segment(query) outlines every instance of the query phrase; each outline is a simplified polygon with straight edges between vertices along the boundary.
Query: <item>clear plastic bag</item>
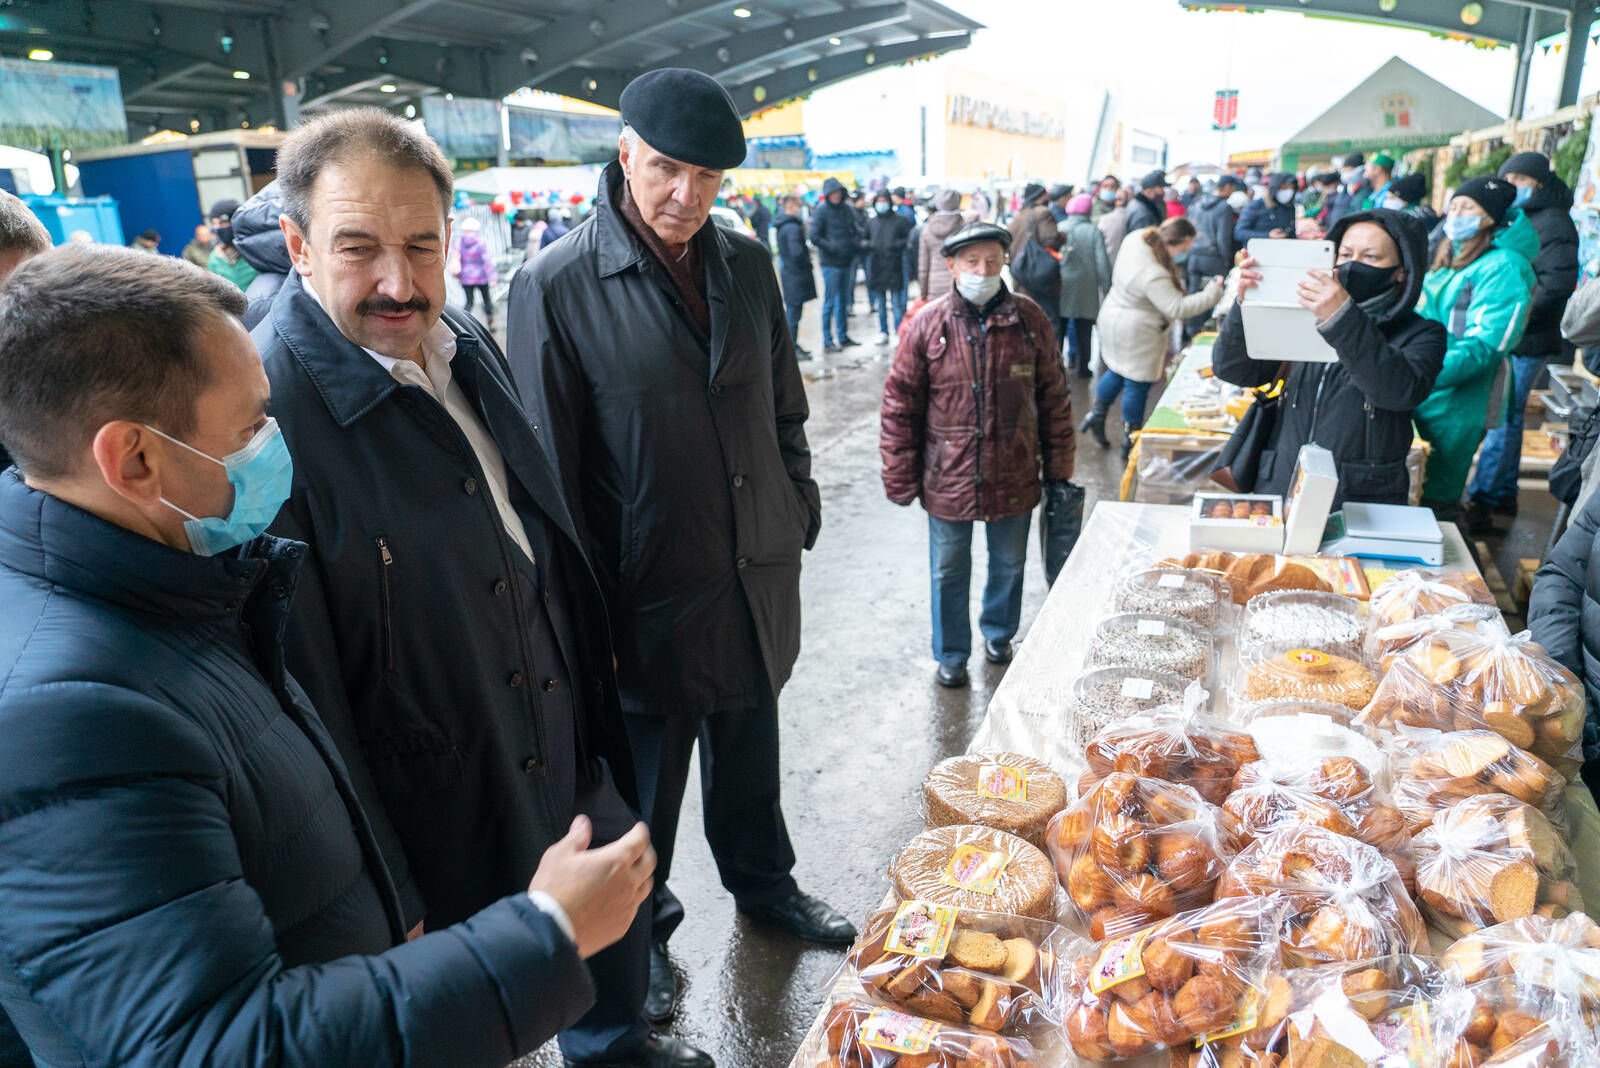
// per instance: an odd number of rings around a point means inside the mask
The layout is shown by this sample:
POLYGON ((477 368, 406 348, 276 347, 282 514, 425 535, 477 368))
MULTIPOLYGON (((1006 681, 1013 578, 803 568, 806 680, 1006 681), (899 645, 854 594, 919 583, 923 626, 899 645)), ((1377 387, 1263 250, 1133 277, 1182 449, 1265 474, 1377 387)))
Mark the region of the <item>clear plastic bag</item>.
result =
POLYGON ((1372 698, 1377 685, 1375 676, 1362 661, 1322 650, 1280 643, 1261 646, 1241 653, 1240 666, 1242 676, 1233 695, 1234 703, 1243 704, 1275 699, 1290 698, 1323 701, 1356 710, 1365 707, 1372 698))
POLYGON ((1289 590, 1264 593, 1250 599, 1245 606, 1237 632, 1236 645, 1242 658, 1263 647, 1317 649, 1359 662, 1363 657, 1364 622, 1359 601, 1337 594, 1311 591, 1289 590))
POLYGON ((1351 756, 1320 757, 1308 755, 1296 760, 1263 761, 1243 766, 1234 778, 1234 789, 1222 805, 1234 852, 1242 851, 1252 842, 1287 827, 1304 824, 1321 827, 1368 844, 1392 860, 1409 892, 1414 888, 1415 871, 1409 829, 1403 815, 1366 765, 1351 756))
POLYGON ((1281 904, 1269 898, 1237 898, 1173 916, 1156 924, 1100 943, 1073 963, 1068 975, 1067 1035, 1074 1052, 1088 1060, 1124 1060, 1198 1041, 1207 1045, 1258 1030, 1271 1031, 1287 1008, 1286 986, 1275 976, 1281 904))
POLYGON ((1433 824, 1413 838, 1417 867, 1417 888, 1423 911, 1437 928, 1457 938, 1492 925, 1537 914, 1554 920, 1583 909, 1575 858, 1549 820, 1537 809, 1500 793, 1461 799, 1436 814, 1433 824))
POLYGON ((954 825, 929 829, 916 836, 891 863, 888 873, 900 900, 922 900, 936 904, 1040 918, 1052 918, 1055 912, 1056 871, 1049 857, 1033 845, 1010 833, 974 825, 954 825))
POLYGON ((1049 921, 907 901, 873 914, 828 988, 832 990, 843 975, 855 979, 867 995, 887 999, 906 1012, 952 1025, 1024 1037, 1045 1049, 1061 1044, 1066 1010, 1066 967, 1085 950, 1086 943, 1049 921))
POLYGON ((1501 1004, 1514 1004, 1539 1019, 1550 1019, 1560 1015, 1590 1018, 1600 1012, 1600 928, 1586 913, 1574 912, 1558 920, 1536 915, 1491 926, 1456 941, 1441 957, 1442 966, 1469 987, 1480 992, 1493 989, 1501 1004))
POLYGON ((1187 708, 1167 707, 1129 718, 1100 730, 1083 750, 1089 769, 1079 778, 1078 793, 1081 798, 1108 774, 1118 771, 1175 782, 1190 787, 1211 804, 1220 804, 1231 791, 1233 778, 1238 769, 1259 756, 1252 735, 1220 719, 1199 711, 1198 704, 1204 693, 1196 689, 1186 696, 1187 708))
POLYGON ((1084 671, 1073 684, 1073 710, 1070 719, 1073 752, 1082 752, 1092 738, 1106 725, 1115 723, 1129 716, 1165 705, 1175 705, 1181 702, 1187 683, 1175 675, 1132 667, 1114 666, 1084 671))
POLYGON ((1288 1012, 1267 1014, 1277 1024, 1193 1051, 1186 1062, 1188 1068, 1266 1068, 1282 1064, 1303 1068, 1340 1068, 1367 1065, 1376 1068, 1412 1068, 1443 1063, 1438 1054, 1440 1031, 1448 1035, 1460 1030, 1456 1017, 1440 1009, 1450 1003, 1446 997, 1447 980, 1434 961, 1425 958, 1402 954, 1354 962, 1326 964, 1294 970, 1272 979, 1287 989, 1288 1012))
POLYGON ((1226 580, 1214 573, 1171 567, 1158 567, 1134 571, 1122 577, 1113 588, 1112 602, 1114 610, 1120 613, 1143 613, 1181 619, 1211 633, 1220 631, 1231 612, 1232 592, 1226 580))
POLYGON ((1090 667, 1120 667, 1164 672, 1188 682, 1207 679, 1211 671, 1213 650, 1212 639, 1203 629, 1173 618, 1147 613, 1120 613, 1103 618, 1097 626, 1087 662, 1090 667))
POLYGON ((1369 608, 1373 627, 1408 621, 1419 617, 1438 614, 1450 606, 1464 603, 1495 604, 1494 597, 1480 577, 1474 572, 1436 572, 1424 569, 1407 569, 1394 574, 1370 595, 1369 608))
POLYGON ((1497 606, 1471 602, 1453 604, 1436 614, 1369 627, 1364 647, 1368 661, 1378 666, 1381 673, 1387 673, 1394 660, 1413 646, 1444 630, 1461 630, 1493 637, 1507 637, 1510 633, 1497 606))
POLYGON ((1565 781, 1550 765, 1513 745, 1497 733, 1484 729, 1446 732, 1421 728, 1401 727, 1390 743, 1389 752, 1394 799, 1414 834, 1431 825, 1437 813, 1463 798, 1496 793, 1508 795, 1541 811, 1564 838, 1569 827, 1564 800, 1565 781))
POLYGON ((1271 554, 1252 553, 1237 555, 1226 552, 1206 552, 1161 560, 1160 566, 1176 566, 1218 574, 1228 581, 1234 602, 1242 606, 1254 597, 1274 590, 1301 590, 1333 592, 1327 581, 1313 569, 1293 560, 1271 554))
POLYGON ((1278 830, 1255 842, 1232 860, 1217 886, 1218 899, 1241 895, 1280 895, 1287 903, 1282 939, 1283 964, 1289 968, 1403 953, 1425 953, 1429 948, 1424 925, 1394 863, 1373 847, 1320 827, 1302 824, 1278 830))
POLYGON ((1112 932, 1141 927, 1157 919, 1207 903, 1228 859, 1217 810, 1189 787, 1115 771, 1052 821, 1048 833, 1049 852, 1079 920, 1087 924, 1090 936, 1097 940, 1112 932))
POLYGON ((930 771, 923 785, 923 815, 929 828, 969 823, 1013 833, 1036 847, 1043 848, 1046 825, 1067 803, 1067 790, 1061 778, 1044 762, 1022 754, 1003 752, 956 755, 939 762, 930 771))
POLYGON ((1584 1009, 1568 998, 1507 977, 1485 979, 1447 993, 1445 997, 1460 1006, 1454 1040, 1443 1046, 1446 1056, 1440 1063, 1462 1068, 1592 1068, 1600 1058, 1600 1038, 1592 1009, 1584 1009))
POLYGON ((1008 1037, 971 1027, 962 1027, 907 1013, 896 1007, 866 999, 848 999, 829 1006, 821 1026, 802 1047, 795 1060, 806 1068, 1011 1068, 1029 1068, 1038 1054, 1027 1038, 1008 1037))
POLYGON ((1446 629, 1414 645, 1396 658, 1357 723, 1390 730, 1403 726, 1464 730, 1487 728, 1552 765, 1565 777, 1574 774, 1581 760, 1581 739, 1586 710, 1585 692, 1576 678, 1547 654, 1526 631, 1510 637, 1446 629))

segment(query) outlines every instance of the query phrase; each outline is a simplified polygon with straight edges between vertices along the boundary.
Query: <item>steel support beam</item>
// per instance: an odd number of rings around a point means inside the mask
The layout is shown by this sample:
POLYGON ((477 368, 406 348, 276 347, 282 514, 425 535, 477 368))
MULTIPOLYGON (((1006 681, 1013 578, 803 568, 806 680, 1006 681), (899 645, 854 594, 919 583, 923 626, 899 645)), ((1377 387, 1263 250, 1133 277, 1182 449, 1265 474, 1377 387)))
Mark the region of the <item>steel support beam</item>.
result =
MULTIPOLYGON (((1463 23, 1460 16, 1466 4, 1452 0, 1408 0, 1399 4, 1393 14, 1381 14, 1371 0, 1247 0, 1250 10, 1284 11, 1304 15, 1332 15, 1372 24, 1398 26, 1438 33, 1490 40, 1509 46, 1518 44, 1523 11, 1533 10, 1535 40, 1561 32, 1566 24, 1567 4, 1552 2, 1514 2, 1510 0, 1478 0, 1473 6, 1482 6, 1482 17, 1474 24, 1463 23)), ((1217 0, 1178 0, 1182 6, 1192 8, 1214 7, 1217 0)))
POLYGON ((1595 20, 1595 6, 1593 0, 1572 0, 1558 107, 1565 107, 1577 104, 1581 79, 1589 43, 1589 35, 1595 20))
POLYGON ((1516 68, 1508 117, 1515 120, 1522 118, 1524 112, 1533 51, 1537 39, 1533 36, 1534 12, 1530 9, 1523 14, 1523 29, 1516 47, 1516 68))
POLYGON ((727 36, 677 53, 653 66, 687 67, 701 71, 722 80, 733 72, 757 62, 766 61, 783 52, 819 44, 831 37, 871 30, 903 21, 908 17, 909 7, 903 2, 842 10, 827 14, 791 20, 781 25, 727 36))
POLYGON ((906 42, 860 49, 826 58, 813 63, 801 63, 773 73, 726 86, 741 114, 746 116, 831 84, 845 80, 870 70, 910 60, 924 58, 967 47, 971 42, 971 33, 964 32, 958 35, 919 38, 906 42))
MULTIPOLYGON (((544 83, 571 67, 578 66, 601 50, 636 39, 651 32, 706 12, 726 6, 726 0, 631 0, 626 4, 612 4, 603 15, 591 10, 581 10, 552 22, 526 43, 538 56, 527 64, 526 76, 500 92, 509 92, 521 85, 543 88, 544 83)), ((497 73, 497 84, 504 84, 505 73, 497 73)))

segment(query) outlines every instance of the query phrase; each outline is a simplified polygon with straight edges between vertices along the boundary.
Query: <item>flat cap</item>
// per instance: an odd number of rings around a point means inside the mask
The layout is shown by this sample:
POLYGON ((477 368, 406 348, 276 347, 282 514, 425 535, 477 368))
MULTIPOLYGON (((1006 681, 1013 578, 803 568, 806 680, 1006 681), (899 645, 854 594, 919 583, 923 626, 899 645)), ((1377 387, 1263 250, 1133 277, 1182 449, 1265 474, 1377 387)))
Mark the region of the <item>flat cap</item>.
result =
POLYGON ((998 242, 1008 252, 1012 239, 1010 232, 1004 227, 992 223, 979 221, 967 224, 946 238, 941 247, 942 257, 949 258, 962 248, 969 245, 985 242, 998 242))
POLYGON ((1073 193, 1073 187, 1068 184, 1056 184, 1051 187, 1049 194, 1049 199, 1053 201, 1066 197, 1070 197, 1073 193))
POLYGON ((1161 187, 1165 187, 1168 183, 1164 170, 1155 170, 1145 175, 1140 181, 1140 190, 1161 187))
POLYGON ((727 91, 714 79, 700 71, 683 68, 664 68, 645 72, 624 87, 619 103, 623 122, 654 150, 693 166, 727 170, 738 166, 745 160, 747 149, 740 115, 727 91))

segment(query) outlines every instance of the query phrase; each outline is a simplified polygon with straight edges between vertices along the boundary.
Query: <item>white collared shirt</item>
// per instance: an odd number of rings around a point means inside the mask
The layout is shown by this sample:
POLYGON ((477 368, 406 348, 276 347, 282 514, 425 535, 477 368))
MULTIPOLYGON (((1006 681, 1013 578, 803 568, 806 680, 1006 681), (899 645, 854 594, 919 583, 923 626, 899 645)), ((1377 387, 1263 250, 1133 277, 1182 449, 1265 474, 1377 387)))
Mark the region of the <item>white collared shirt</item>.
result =
MULTIPOLYGON (((426 367, 408 359, 396 359, 363 347, 364 351, 399 383, 421 387, 441 405, 457 424, 473 450, 506 533, 532 562, 533 555, 523 523, 510 504, 508 479, 502 454, 460 386, 452 378, 451 363, 456 352, 456 337, 442 316, 421 342, 426 367)), ((326 313, 326 308, 307 278, 301 277, 302 288, 326 313)))

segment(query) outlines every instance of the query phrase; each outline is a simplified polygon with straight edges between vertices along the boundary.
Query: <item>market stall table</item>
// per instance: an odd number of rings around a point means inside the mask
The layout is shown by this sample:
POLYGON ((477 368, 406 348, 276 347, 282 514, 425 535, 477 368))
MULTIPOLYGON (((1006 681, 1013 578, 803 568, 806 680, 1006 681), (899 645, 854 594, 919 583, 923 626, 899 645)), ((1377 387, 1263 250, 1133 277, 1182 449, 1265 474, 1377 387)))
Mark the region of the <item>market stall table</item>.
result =
MULTIPOLYGON (((985 717, 967 751, 1003 750, 1038 757, 1071 782, 1085 766, 1072 738, 1073 685, 1082 673, 1092 631, 1109 599, 1114 581, 1133 564, 1189 553, 1188 508, 1125 502, 1101 502, 1091 513, 1078 542, 995 693, 985 717)), ((1571 845, 1579 866, 1579 886, 1588 901, 1600 901, 1600 812, 1581 781, 1569 787, 1566 800, 1572 831, 1571 845)), ((1444 540, 1444 570, 1475 570, 1466 545, 1454 524, 1440 524, 1444 540)), ((1409 565, 1367 562, 1368 581, 1375 588, 1392 569, 1409 565)), ((1166 1052, 1120 1063, 1135 1068, 1168 1064, 1166 1052)), ((818 1068, 795 1055, 790 1068, 818 1068)), ((1433 932, 1436 951, 1450 944, 1439 932, 1433 932)), ((1075 1064, 1068 1051, 1049 1064, 1075 1064)), ((1225 697, 1216 694, 1212 710, 1223 712, 1225 697)), ((1072 927, 1064 907, 1059 918, 1064 926, 1072 927)), ((824 1014, 819 1013, 811 1034, 818 1033, 824 1014)))

